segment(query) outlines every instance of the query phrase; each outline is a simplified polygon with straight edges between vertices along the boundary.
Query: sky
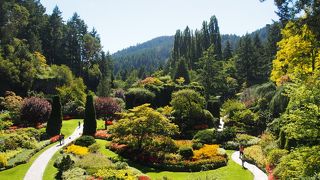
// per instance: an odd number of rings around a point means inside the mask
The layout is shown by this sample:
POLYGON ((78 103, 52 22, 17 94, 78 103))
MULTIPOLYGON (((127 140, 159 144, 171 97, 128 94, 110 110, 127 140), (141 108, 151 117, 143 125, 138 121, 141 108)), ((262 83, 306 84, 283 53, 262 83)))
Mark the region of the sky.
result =
POLYGON ((273 0, 268 0, 262 3, 258 0, 40 0, 44 7, 46 8, 47 14, 51 14, 54 7, 57 5, 62 13, 63 18, 66 23, 72 17, 73 13, 77 12, 81 19, 85 21, 90 30, 94 27, 100 35, 103 49, 112 53, 130 46, 147 41, 156 37, 166 35, 174 35, 177 29, 184 29, 187 25, 192 29, 200 29, 201 25, 204 20, 208 21, 212 15, 216 15, 219 25, 221 34, 230 34, 243 35, 254 31, 265 26, 267 24, 271 24, 273 20, 277 21, 279 19, 275 13, 276 9, 273 0))

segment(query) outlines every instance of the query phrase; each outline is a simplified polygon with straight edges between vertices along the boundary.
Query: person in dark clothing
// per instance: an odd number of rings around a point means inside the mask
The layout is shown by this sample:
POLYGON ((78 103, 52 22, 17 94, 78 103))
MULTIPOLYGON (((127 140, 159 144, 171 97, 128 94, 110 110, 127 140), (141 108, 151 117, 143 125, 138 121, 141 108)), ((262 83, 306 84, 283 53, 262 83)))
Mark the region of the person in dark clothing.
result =
POLYGON ((239 150, 240 154, 240 158, 242 158, 243 157, 244 147, 243 145, 240 145, 239 150))
POLYGON ((80 128, 81 124, 80 120, 78 123, 78 128, 80 128))

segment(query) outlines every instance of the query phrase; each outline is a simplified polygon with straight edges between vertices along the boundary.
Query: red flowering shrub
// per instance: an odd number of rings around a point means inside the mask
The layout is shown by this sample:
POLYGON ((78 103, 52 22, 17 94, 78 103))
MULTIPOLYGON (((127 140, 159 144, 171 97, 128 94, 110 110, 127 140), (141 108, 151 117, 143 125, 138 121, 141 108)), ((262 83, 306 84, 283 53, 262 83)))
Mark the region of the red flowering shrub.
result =
POLYGON ((110 150, 117 152, 123 152, 127 147, 128 146, 124 144, 112 143, 111 143, 109 147, 110 150))
POLYGON ((24 99, 24 101, 23 101, 20 113, 21 115, 21 120, 25 122, 26 124, 35 126, 38 123, 42 123, 47 121, 50 115, 51 111, 51 105, 47 100, 40 98, 36 97, 32 97, 30 98, 24 99))
POLYGON ((60 137, 60 135, 57 135, 50 138, 50 143, 54 143, 58 141, 60 137))
POLYGON ((151 178, 147 176, 143 175, 142 175, 138 177, 138 180, 151 180, 151 178))
POLYGON ((106 130, 98 130, 95 134, 95 138, 102 139, 109 139, 111 136, 111 134, 108 134, 106 130))
POLYGON ((116 114, 114 113, 121 112, 121 108, 120 106, 114 98, 106 97, 100 97, 95 100, 95 106, 96 114, 97 118, 104 118, 106 119, 111 118, 115 118, 116 116, 116 114))

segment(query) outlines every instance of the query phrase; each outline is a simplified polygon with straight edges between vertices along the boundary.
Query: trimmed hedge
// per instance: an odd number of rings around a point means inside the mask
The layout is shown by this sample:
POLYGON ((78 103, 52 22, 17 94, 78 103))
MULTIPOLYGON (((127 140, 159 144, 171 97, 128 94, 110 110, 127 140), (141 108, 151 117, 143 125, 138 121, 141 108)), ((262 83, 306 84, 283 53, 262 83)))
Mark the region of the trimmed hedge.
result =
POLYGON ((84 135, 84 136, 79 137, 75 142, 74 144, 77 145, 85 147, 88 147, 96 142, 93 136, 84 135))
POLYGON ((175 172, 197 172, 201 171, 210 170, 216 169, 227 165, 227 159, 221 156, 218 156, 218 157, 214 159, 210 159, 195 161, 182 161, 176 164, 150 164, 148 165, 152 167, 161 170, 167 170, 175 172))

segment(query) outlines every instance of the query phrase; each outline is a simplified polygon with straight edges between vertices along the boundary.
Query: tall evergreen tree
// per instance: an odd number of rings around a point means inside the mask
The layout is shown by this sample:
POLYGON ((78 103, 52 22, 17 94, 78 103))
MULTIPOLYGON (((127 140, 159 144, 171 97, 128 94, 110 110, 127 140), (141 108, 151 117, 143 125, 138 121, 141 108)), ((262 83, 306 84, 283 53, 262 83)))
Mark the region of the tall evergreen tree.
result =
POLYGON ((240 40, 239 47, 237 54, 236 64, 237 72, 239 77, 240 82, 244 82, 249 86, 253 85, 256 81, 256 75, 255 71, 257 66, 256 61, 254 54, 254 48, 252 44, 252 41, 249 35, 247 34, 240 40))
POLYGON ((223 51, 223 58, 224 60, 228 60, 228 59, 232 58, 232 49, 229 39, 226 43, 226 46, 223 51))
POLYGON ((208 49, 210 45, 210 36, 207 22, 205 21, 203 21, 202 26, 201 32, 202 34, 202 52, 208 49))
POLYGON ((180 60, 177 67, 174 77, 175 80, 181 78, 179 77, 183 77, 185 81, 184 83, 187 84, 191 83, 190 82, 190 78, 187 66, 186 67, 185 59, 180 59, 180 60))
POLYGON ((62 41, 64 34, 63 30, 64 26, 62 17, 62 13, 57 6, 53 9, 53 11, 52 15, 49 18, 45 33, 46 33, 43 45, 44 45, 44 53, 47 59, 48 64, 63 64, 61 54, 62 45, 62 41))
POLYGON ((62 125, 62 118, 63 120, 62 114, 61 101, 59 96, 54 96, 52 99, 52 109, 50 117, 47 124, 46 131, 47 134, 52 137, 52 136, 59 135, 62 125))
POLYGON ((96 132, 97 125, 96 118, 96 113, 93 100, 93 96, 91 95, 87 95, 85 109, 85 114, 83 127, 83 135, 94 135, 96 132))
POLYGON ((218 20, 217 20, 216 16, 212 16, 209 23, 209 30, 208 28, 210 35, 210 42, 211 46, 213 43, 216 56, 217 59, 220 60, 222 59, 222 55, 221 40, 220 32, 218 24, 218 20))

